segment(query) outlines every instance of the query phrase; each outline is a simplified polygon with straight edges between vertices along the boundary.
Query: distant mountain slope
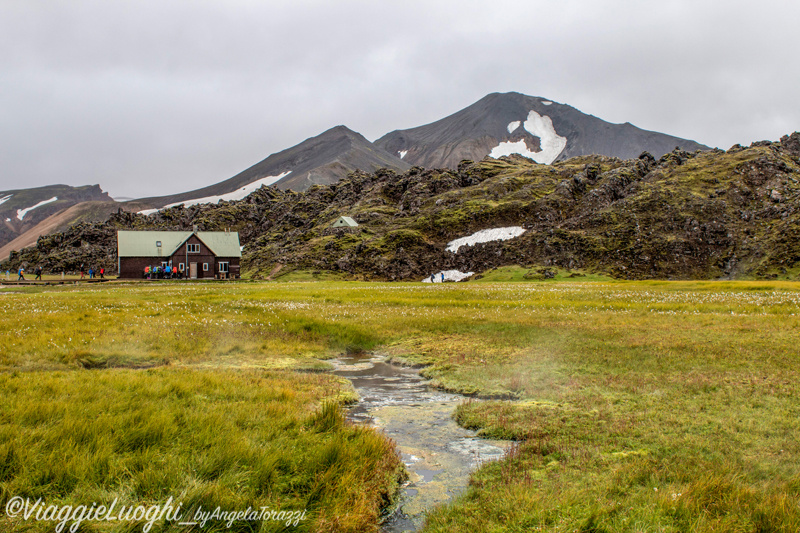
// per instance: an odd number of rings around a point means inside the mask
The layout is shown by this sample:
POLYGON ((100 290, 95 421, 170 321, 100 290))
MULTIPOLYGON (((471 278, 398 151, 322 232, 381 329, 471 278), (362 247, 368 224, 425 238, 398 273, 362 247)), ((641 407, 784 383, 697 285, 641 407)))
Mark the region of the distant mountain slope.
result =
MULTIPOLYGON (((4 246, 21 235, 29 231, 50 216, 64 211, 77 204, 84 202, 109 202, 114 203, 113 199, 97 185, 74 187, 66 185, 53 185, 35 188, 0 191, 0 247, 4 246)), ((104 220, 109 213, 104 213, 101 217, 92 220, 104 220)))
POLYGON ((359 134, 343 126, 337 126, 315 137, 310 138, 295 146, 272 155, 231 178, 211 186, 180 194, 136 200, 137 205, 148 204, 155 208, 181 203, 188 205, 199 203, 216 203, 220 200, 239 200, 263 185, 273 185, 280 189, 302 191, 316 184, 324 185, 334 183, 354 170, 373 171, 383 167, 404 171, 410 168, 409 164, 375 146, 359 134))
POLYGON ((17 251, 36 244, 39 237, 46 236, 52 233, 64 231, 72 225, 83 222, 98 222, 107 220, 110 215, 118 211, 121 206, 116 202, 108 202, 94 201, 76 204, 51 215, 29 229, 9 242, 0 247, 0 261, 7 259, 12 251, 17 251))
POLYGON ((474 104, 445 118, 430 124, 410 129, 393 131, 375 141, 375 145, 402 158, 405 162, 427 168, 456 168, 461 160, 480 160, 489 155, 496 157, 517 153, 531 158, 540 163, 550 163, 576 156, 597 154, 624 159, 635 157, 646 150, 657 158, 677 147, 689 151, 709 148, 696 142, 638 128, 630 124, 612 124, 590 115, 585 114, 572 107, 545 99, 512 92, 489 94, 474 104))

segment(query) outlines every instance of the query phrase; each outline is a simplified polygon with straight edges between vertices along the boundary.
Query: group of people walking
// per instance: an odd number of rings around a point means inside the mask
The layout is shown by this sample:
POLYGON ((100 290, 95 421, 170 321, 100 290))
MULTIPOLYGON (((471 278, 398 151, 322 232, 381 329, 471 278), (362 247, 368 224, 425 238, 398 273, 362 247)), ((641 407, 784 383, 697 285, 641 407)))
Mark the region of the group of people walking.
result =
MULTIPOLYGON (((38 264, 34 270, 35 280, 42 280, 42 276, 43 270, 41 266, 38 264)), ((18 267, 18 277, 17 281, 26 281, 24 276, 25 270, 23 266, 18 267)), ((8 276, 9 272, 6 272, 6 277, 8 280, 8 276)))
MULTIPOLYGON (((105 279, 105 268, 103 267, 95 268, 91 266, 87 268, 85 264, 80 264, 80 279, 83 280, 87 278, 91 280, 96 278, 105 279)), ((34 281, 43 280, 43 268, 40 264, 34 268, 33 273, 35 276, 34 281)), ((17 281, 29 281, 25 279, 26 268, 22 264, 17 270, 17 281)), ((10 280, 11 272, 7 271, 5 273, 5 279, 10 280)), ((61 271, 62 280, 63 281, 65 272, 61 271)))
POLYGON ((98 269, 94 269, 92 266, 88 267, 88 273, 87 268, 84 264, 81 264, 80 269, 80 279, 83 280, 86 278, 87 274, 89 279, 95 279, 95 277, 99 277, 100 279, 104 279, 105 270, 103 266, 98 269))

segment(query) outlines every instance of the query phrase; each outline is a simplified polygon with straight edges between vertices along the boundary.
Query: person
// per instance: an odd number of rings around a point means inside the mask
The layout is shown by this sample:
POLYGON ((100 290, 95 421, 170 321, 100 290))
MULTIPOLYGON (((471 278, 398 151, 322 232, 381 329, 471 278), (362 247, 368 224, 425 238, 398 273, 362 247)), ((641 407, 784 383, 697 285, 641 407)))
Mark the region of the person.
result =
POLYGON ((90 280, 93 279, 94 275, 94 271, 92 267, 89 267, 88 272, 89 278, 90 280))
POLYGON ((167 279, 171 279, 172 269, 170 265, 168 263, 165 268, 165 278, 167 279))
POLYGON ((441 275, 441 282, 444 283, 445 279, 444 272, 442 272, 441 275))
POLYGON ((82 281, 85 277, 85 266, 86 265, 82 264, 80 266, 80 278, 82 281))
POLYGON ((430 279, 432 284, 433 283, 435 282, 435 274, 431 274, 430 279))
POLYGON ((43 270, 41 266, 39 265, 38 264, 35 270, 35 280, 42 280, 42 272, 43 270))
POLYGON ((22 280, 23 281, 25 280, 24 275, 24 268, 20 266, 18 272, 18 281, 22 280))
POLYGON ((101 267, 100 270, 100 279, 104 279, 104 267, 101 267))

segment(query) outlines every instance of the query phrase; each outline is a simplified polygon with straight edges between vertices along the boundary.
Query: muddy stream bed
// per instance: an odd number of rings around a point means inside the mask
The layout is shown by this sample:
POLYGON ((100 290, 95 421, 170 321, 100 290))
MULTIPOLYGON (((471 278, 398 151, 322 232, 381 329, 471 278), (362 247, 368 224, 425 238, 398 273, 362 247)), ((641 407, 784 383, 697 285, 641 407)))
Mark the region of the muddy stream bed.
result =
POLYGON ((332 373, 351 380, 361 400, 347 411, 351 421, 374 425, 395 441, 409 474, 409 479, 403 487, 397 510, 383 525, 383 531, 389 533, 416 531, 422 526, 425 511, 446 503, 466 490, 470 473, 484 462, 501 458, 509 443, 476 438, 475 432, 460 427, 451 418, 454 409, 465 397, 431 389, 416 370, 388 364, 379 356, 342 357, 331 362, 336 366, 332 373))

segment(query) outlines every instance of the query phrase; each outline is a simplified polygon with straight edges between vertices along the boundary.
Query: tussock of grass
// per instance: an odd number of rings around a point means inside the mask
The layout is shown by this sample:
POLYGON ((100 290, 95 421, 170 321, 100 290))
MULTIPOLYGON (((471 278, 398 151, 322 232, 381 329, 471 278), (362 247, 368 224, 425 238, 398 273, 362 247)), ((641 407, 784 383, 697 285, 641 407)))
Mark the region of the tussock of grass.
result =
MULTIPOLYGON (((259 370, 209 371, 165 368, 142 371, 120 370, 0 374, 0 482, 3 507, 12 495, 43 499, 49 504, 73 504, 108 503, 116 497, 124 505, 152 504, 172 498, 183 503, 188 513, 198 506, 236 510, 266 506, 274 509, 307 510, 308 520, 298 525, 298 531, 373 531, 382 506, 394 491, 401 466, 390 442, 369 429, 346 424, 337 402, 328 399, 317 413, 313 406, 337 390, 337 382, 329 376, 272 373, 259 370)), ((265 531, 280 530, 280 524, 264 522, 265 531)), ((13 527, 34 526, 30 523, 12 522, 13 527)), ((261 523, 245 527, 258 530, 261 523)))

